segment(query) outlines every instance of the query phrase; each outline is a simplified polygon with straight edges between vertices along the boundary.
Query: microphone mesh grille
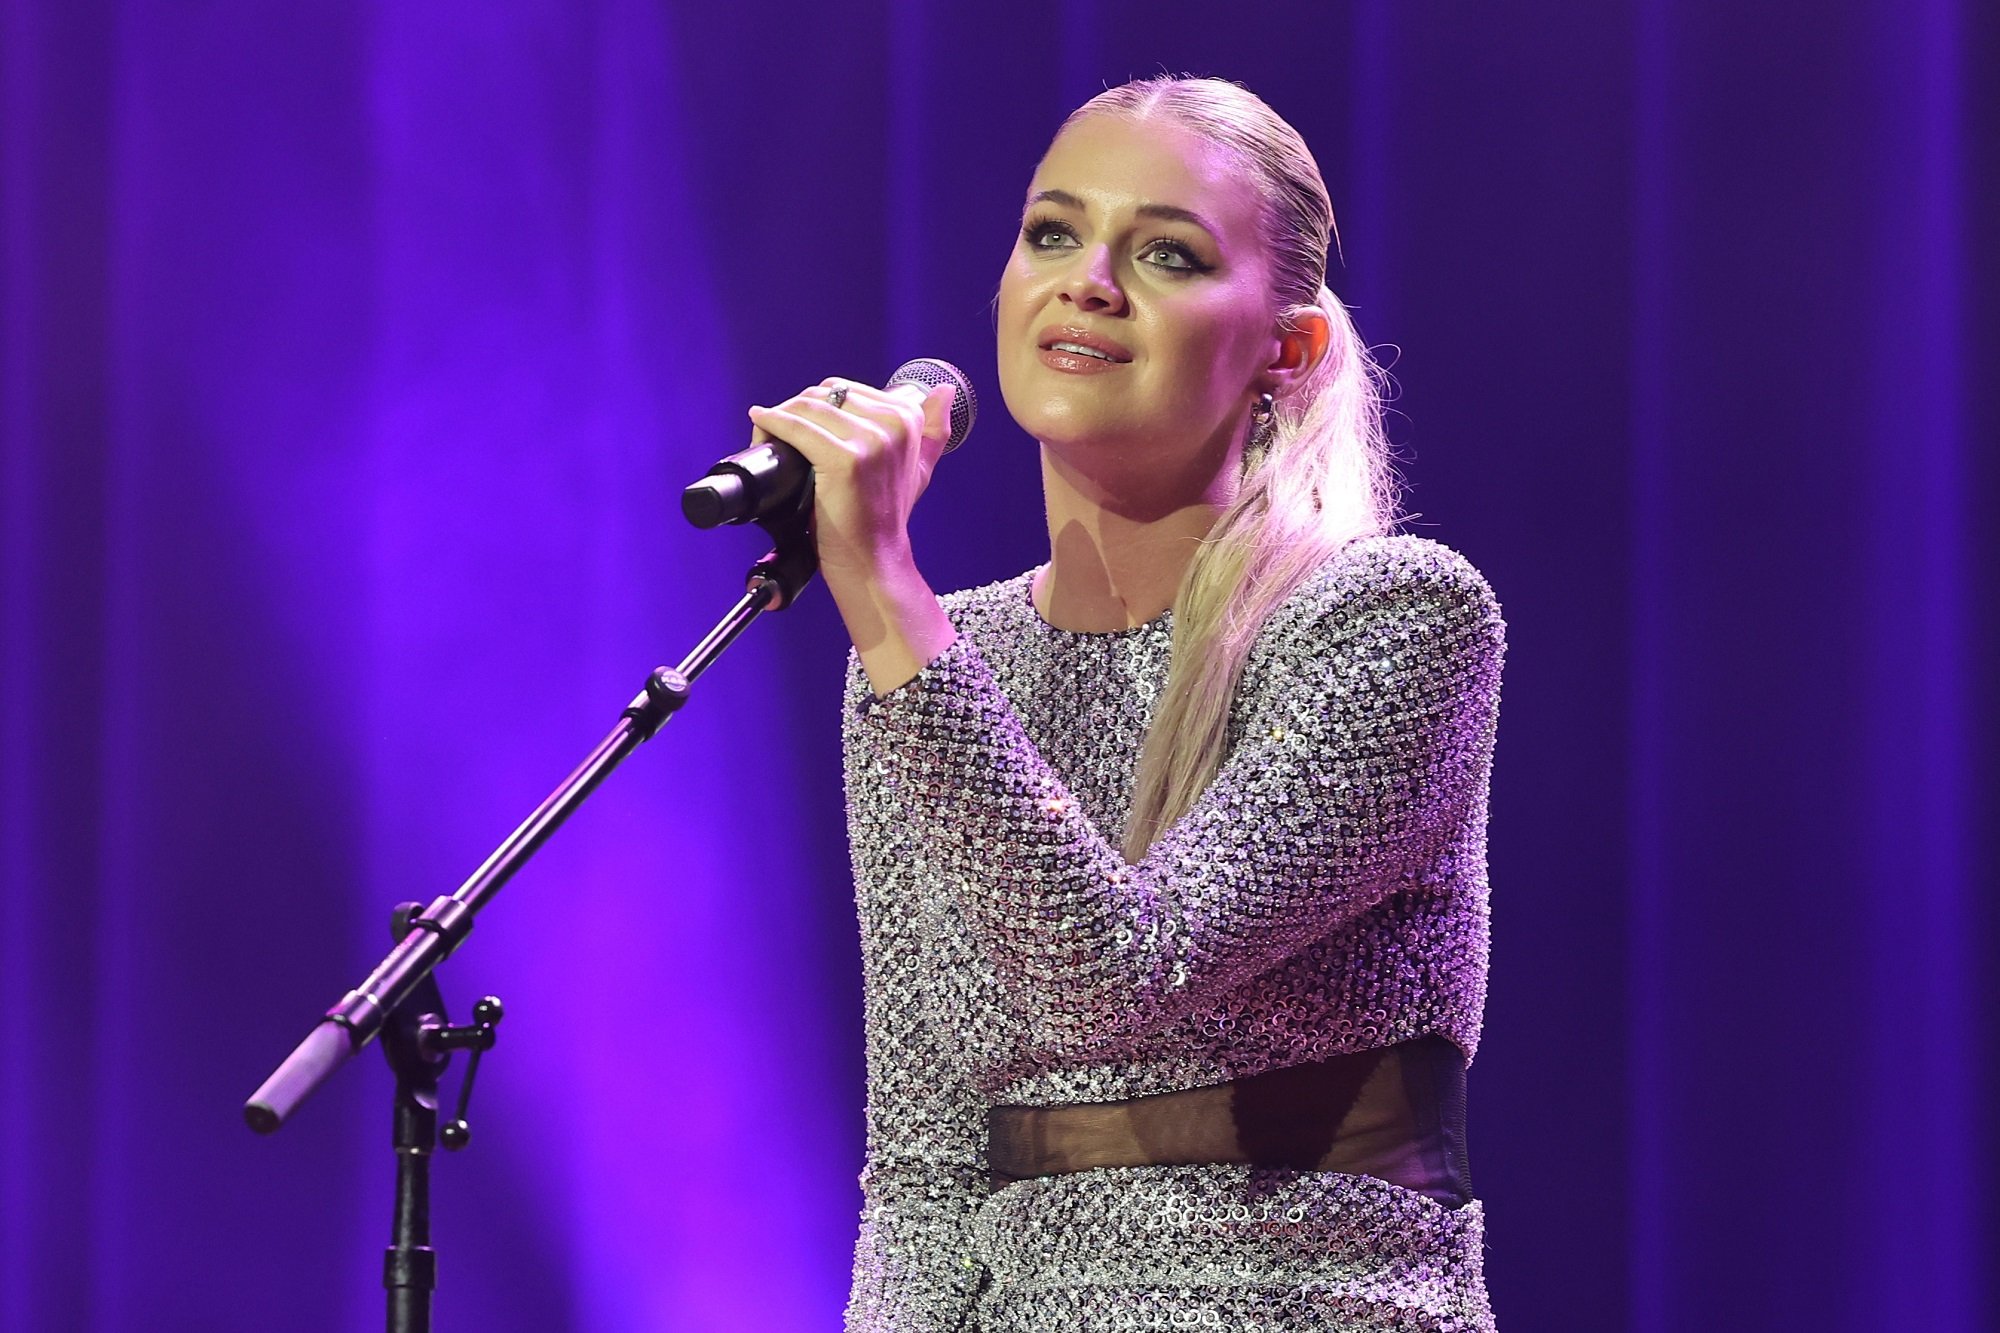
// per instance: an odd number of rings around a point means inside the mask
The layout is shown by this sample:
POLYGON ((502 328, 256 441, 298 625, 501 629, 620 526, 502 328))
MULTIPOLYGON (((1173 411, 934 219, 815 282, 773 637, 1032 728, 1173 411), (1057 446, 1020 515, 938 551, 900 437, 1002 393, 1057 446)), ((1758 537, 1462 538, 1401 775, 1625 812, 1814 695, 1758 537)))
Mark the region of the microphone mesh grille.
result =
POLYGON ((917 358, 904 363, 890 378, 885 387, 892 388, 905 384, 915 385, 927 391, 941 384, 951 384, 956 390, 951 411, 950 432, 944 451, 950 452, 964 442, 976 421, 977 401, 975 392, 968 378, 953 364, 933 358, 917 358))

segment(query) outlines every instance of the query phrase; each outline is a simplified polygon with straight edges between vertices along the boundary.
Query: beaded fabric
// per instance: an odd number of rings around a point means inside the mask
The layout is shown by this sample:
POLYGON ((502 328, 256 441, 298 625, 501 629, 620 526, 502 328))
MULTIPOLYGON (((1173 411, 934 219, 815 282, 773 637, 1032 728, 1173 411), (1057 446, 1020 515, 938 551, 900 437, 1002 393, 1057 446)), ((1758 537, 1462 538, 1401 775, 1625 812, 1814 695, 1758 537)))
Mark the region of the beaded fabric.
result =
POLYGON ((985 1157, 988 1108, 1117 1100, 1199 1086, 1440 1032, 1474 1053, 1483 1011, 1489 938, 1484 829, 1505 626, 1485 581, 1462 557, 1433 542, 1396 535, 1350 542, 1272 614, 1255 643, 1232 709, 1230 754, 1200 800, 1132 866, 1118 850, 1136 761, 1169 661, 1171 613, 1136 629, 1095 635, 1052 629, 1032 608, 1031 574, 943 599, 960 637, 913 681, 877 701, 851 661, 844 732, 849 829, 863 950, 868 1086, 864 1199, 846 1327, 856 1333, 1156 1329, 1490 1330, 1479 1202, 1455 1209, 1370 1176, 1221 1165, 1120 1167, 989 1186, 985 1157))

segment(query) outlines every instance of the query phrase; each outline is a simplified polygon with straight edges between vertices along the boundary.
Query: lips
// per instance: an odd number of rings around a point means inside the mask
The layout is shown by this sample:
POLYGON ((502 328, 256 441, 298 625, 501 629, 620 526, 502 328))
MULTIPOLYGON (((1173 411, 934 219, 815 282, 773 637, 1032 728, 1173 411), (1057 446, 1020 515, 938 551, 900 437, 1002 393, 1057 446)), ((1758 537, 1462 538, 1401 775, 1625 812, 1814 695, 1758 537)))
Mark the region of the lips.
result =
POLYGON ((1133 358, 1132 352, 1117 341, 1075 326, 1056 326, 1043 329, 1038 337, 1038 346, 1044 353, 1114 364, 1129 363, 1133 358))

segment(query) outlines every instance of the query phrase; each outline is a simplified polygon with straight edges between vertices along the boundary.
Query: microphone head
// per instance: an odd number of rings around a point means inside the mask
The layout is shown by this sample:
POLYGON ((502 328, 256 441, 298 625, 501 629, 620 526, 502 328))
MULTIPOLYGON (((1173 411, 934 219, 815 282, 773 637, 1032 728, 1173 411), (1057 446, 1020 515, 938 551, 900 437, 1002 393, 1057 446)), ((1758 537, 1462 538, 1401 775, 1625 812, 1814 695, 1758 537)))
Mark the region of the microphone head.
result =
POLYGON ((943 451, 949 452, 959 446, 969 434, 977 418, 977 400, 971 382, 955 365, 933 358, 917 358, 907 362, 896 370, 884 387, 890 389, 905 384, 916 385, 927 392, 938 385, 951 384, 955 390, 950 420, 950 432, 943 451))

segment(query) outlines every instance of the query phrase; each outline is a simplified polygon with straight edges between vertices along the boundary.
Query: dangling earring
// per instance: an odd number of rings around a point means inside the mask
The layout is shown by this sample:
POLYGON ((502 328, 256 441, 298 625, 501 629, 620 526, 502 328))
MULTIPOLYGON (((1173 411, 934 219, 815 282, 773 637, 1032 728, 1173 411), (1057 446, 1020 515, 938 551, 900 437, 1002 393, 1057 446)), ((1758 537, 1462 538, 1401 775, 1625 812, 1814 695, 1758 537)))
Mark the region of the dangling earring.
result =
POLYGON ((1260 455, 1267 449, 1275 432, 1275 403, 1273 394, 1266 392, 1259 395, 1252 403, 1249 435, 1246 444, 1245 453, 1260 455))

